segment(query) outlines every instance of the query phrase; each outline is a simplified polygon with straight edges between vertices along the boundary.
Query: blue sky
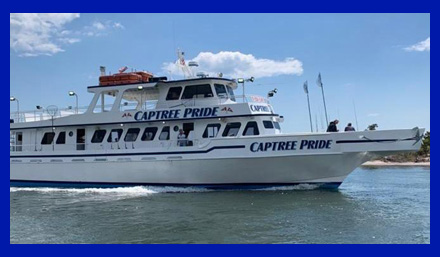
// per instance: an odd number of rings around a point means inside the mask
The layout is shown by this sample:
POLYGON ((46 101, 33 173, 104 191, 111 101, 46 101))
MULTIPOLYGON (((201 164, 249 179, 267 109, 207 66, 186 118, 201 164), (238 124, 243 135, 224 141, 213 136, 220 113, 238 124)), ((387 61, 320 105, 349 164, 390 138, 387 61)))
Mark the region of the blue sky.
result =
MULTIPOLYGON (((176 48, 184 49, 188 60, 196 58, 210 74, 222 72, 229 76, 256 76, 256 82, 247 85, 247 94, 266 95, 268 91, 277 88, 279 93, 271 100, 275 110, 285 117, 284 130, 288 132, 310 131, 306 98, 302 86, 308 79, 314 123, 318 119, 318 127, 322 131, 324 121, 321 92, 316 85, 317 74, 321 71, 326 95, 329 119, 340 118, 343 127, 347 122, 354 122, 353 100, 356 104, 360 129, 365 129, 368 124, 377 123, 380 129, 409 128, 417 126, 430 128, 430 14, 73 14, 45 15, 31 14, 21 15, 11 14, 10 75, 10 93, 20 100, 20 109, 32 110, 38 105, 46 106, 54 104, 62 108, 74 104, 74 99, 66 94, 71 89, 78 93, 81 105, 87 105, 93 96, 87 93, 87 86, 98 84, 99 66, 106 66, 108 71, 116 72, 122 66, 148 70, 158 75, 170 75, 166 65, 176 60, 176 48)), ((16 110, 16 103, 10 103, 11 110, 16 110)))

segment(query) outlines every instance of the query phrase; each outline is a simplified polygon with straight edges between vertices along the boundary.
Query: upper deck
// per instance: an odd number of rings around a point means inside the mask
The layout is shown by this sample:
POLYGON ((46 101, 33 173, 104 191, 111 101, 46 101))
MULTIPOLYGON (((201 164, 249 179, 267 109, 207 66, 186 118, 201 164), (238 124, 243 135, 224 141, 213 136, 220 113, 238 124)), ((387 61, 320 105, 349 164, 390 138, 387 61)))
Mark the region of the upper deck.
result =
POLYGON ((172 81, 159 80, 149 83, 144 83, 124 85, 102 86, 94 86, 88 87, 88 92, 94 94, 91 104, 87 107, 79 108, 70 108, 57 111, 54 116, 54 124, 52 124, 52 118, 47 111, 43 110, 15 113, 10 113, 11 129, 51 126, 68 126, 77 125, 123 123, 147 121, 152 122, 187 119, 194 119, 218 117, 231 117, 251 115, 273 115, 274 111, 268 100, 263 97, 250 95, 238 96, 233 91, 237 89, 237 83, 233 80, 221 78, 198 78, 172 81))

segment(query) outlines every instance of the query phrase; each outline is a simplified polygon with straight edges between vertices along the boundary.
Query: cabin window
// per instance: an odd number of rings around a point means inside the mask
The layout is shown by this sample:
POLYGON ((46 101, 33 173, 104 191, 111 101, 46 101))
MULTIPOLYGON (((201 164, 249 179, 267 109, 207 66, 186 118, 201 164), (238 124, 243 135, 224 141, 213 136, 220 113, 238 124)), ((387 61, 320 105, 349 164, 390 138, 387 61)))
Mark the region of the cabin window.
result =
POLYGON ((140 132, 140 129, 138 128, 130 128, 127 132, 127 133, 124 140, 126 141, 124 142, 135 142, 137 139, 140 132))
POLYGON ((253 121, 249 122, 248 122, 244 130, 243 135, 244 136, 248 136, 259 135, 259 131, 257 122, 253 121))
POLYGON ((215 89, 218 97, 221 98, 227 98, 228 96, 227 91, 224 85, 222 84, 214 84, 215 89))
POLYGON ((236 101, 235 95, 233 90, 230 86, 226 86, 227 88, 228 94, 229 92, 229 97, 232 101, 236 101))
POLYGON ((107 140, 107 142, 111 143, 115 143, 119 142, 120 139, 122 135, 123 131, 123 129, 113 129, 110 134, 107 140))
POLYGON ((42 140, 41 144, 44 145, 51 145, 53 142, 55 135, 55 133, 53 132, 47 132, 49 133, 45 133, 42 140))
POLYGON ((263 126, 264 124, 265 129, 274 129, 274 125, 273 125, 272 121, 263 121, 263 126))
POLYGON ((163 128, 161 133, 159 137, 159 140, 163 141, 168 140, 170 140, 170 128, 171 127, 167 126, 163 128))
POLYGON ((218 134, 221 127, 221 124, 208 124, 206 128, 203 135, 203 138, 213 138, 217 137, 218 134))
POLYGON ((96 130, 92 138, 91 142, 94 143, 102 143, 104 139, 106 134, 106 130, 96 130))
POLYGON ((207 84, 203 85, 187 86, 186 85, 184 92, 182 96, 182 99, 205 98, 213 97, 213 93, 211 87, 211 85, 207 84))
POLYGON ((57 139, 56 144, 65 144, 66 142, 66 132, 60 132, 57 139))
POLYGON ((158 130, 158 128, 156 127, 149 127, 151 128, 146 128, 141 139, 143 141, 153 141, 158 130))
POLYGON ((172 100, 179 100, 180 98, 181 93, 182 91, 182 87, 173 87, 169 89, 166 99, 167 101, 172 100))
POLYGON ((274 122, 274 125, 277 130, 281 130, 280 124, 278 122, 274 122))
POLYGON ((227 124, 222 136, 225 137, 233 137, 237 136, 241 126, 241 123, 237 122, 233 123, 229 123, 227 124))

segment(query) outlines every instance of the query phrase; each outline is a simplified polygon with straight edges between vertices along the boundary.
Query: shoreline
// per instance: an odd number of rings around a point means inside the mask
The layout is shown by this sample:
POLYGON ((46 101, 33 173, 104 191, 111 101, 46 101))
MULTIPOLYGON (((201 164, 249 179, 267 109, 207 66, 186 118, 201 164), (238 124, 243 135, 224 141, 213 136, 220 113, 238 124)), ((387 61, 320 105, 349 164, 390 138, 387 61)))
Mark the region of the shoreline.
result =
POLYGON ((368 161, 361 165, 361 167, 375 167, 388 166, 407 167, 415 166, 418 167, 430 167, 430 162, 403 162, 401 163, 397 162, 393 162, 375 161, 368 161))

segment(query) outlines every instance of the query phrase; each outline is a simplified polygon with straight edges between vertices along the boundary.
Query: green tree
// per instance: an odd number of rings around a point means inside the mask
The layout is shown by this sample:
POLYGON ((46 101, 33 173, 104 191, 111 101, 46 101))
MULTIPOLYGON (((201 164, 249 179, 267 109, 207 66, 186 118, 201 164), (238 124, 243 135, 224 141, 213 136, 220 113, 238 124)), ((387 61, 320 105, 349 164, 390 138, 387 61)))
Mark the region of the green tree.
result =
POLYGON ((421 156, 426 156, 430 155, 430 131, 426 132, 423 138, 422 143, 421 149, 419 150, 418 154, 421 156))

